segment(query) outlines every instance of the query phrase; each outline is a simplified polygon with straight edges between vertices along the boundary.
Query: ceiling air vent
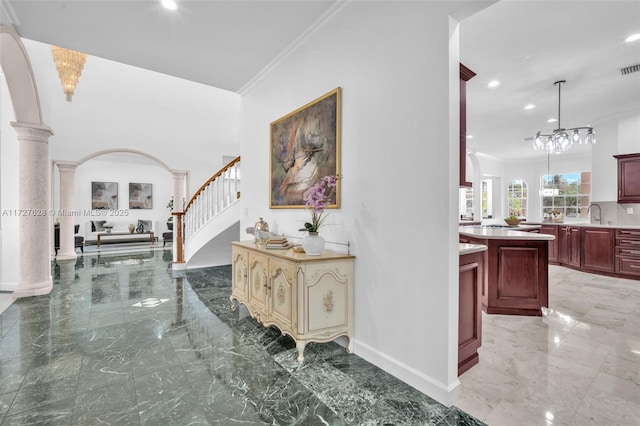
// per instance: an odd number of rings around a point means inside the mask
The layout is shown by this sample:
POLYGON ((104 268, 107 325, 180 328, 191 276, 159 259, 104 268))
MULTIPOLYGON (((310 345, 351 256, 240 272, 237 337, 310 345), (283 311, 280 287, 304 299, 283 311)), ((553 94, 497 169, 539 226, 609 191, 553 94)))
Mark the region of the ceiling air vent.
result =
POLYGON ((622 68, 620 70, 623 75, 624 75, 640 71, 640 64, 636 64, 628 67, 622 68))

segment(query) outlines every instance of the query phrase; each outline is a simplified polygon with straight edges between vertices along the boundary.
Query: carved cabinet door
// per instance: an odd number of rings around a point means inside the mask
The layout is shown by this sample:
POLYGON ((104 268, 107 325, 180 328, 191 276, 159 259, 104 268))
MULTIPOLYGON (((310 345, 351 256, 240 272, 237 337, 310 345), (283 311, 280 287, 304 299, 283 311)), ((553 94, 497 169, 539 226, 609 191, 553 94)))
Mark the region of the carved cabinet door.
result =
POLYGON ((232 294, 236 296, 240 300, 246 300, 248 271, 247 266, 247 257, 248 253, 233 246, 232 255, 232 294))
POLYGON ((270 294, 270 309, 272 317, 281 325, 281 331, 286 332, 293 332, 296 306, 295 264, 279 261, 274 259, 270 259, 270 285, 268 286, 270 294))
POLYGON ((348 303, 349 277, 344 275, 338 268, 325 268, 313 265, 307 265, 304 278, 305 309, 307 313, 308 322, 306 331, 311 333, 331 335, 334 329, 346 327, 348 323, 348 303))
POLYGON ((267 306, 268 268, 268 259, 265 257, 250 251, 249 256, 249 280, 248 284, 249 298, 249 309, 254 317, 263 322, 268 316, 267 306))

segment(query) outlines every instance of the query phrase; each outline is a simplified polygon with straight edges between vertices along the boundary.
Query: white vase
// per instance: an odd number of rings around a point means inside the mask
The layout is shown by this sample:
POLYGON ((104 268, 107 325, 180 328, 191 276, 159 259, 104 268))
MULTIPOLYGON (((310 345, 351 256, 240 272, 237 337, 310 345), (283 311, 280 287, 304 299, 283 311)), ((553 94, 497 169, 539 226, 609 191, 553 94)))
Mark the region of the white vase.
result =
POLYGON ((319 236, 317 232, 309 232, 309 234, 303 238, 302 242, 302 246, 304 250, 307 255, 316 256, 321 255, 325 245, 325 241, 323 237, 319 236))

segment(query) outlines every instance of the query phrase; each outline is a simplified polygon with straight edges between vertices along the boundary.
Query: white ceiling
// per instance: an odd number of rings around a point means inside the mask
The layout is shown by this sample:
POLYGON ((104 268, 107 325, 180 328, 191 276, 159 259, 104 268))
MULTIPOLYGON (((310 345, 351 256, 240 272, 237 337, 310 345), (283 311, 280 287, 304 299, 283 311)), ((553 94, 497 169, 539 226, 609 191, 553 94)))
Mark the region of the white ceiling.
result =
MULTIPOLYGON (((462 21, 460 27, 460 61, 478 74, 468 84, 468 132, 474 137, 468 141, 468 149, 506 159, 531 158, 537 155, 523 138, 555 129, 557 123, 546 123, 547 118, 557 116, 557 89, 553 83, 562 79, 567 81, 562 90, 562 127, 593 125, 597 134, 597 123, 606 119, 640 111, 640 73, 621 76, 620 68, 640 63, 640 42, 624 43, 624 37, 640 31, 640 1, 509 1, 503 0, 462 21), (485 85, 493 79, 501 80, 502 86, 489 90, 485 85), (536 108, 529 111, 522 110, 527 103, 536 104, 536 108)), ((1 0, 3 5, 2 21, 12 20, 19 34, 25 38, 78 50, 97 56, 240 93, 273 61, 285 52, 343 2, 338 0, 257 1, 180 1, 176 13, 163 9, 157 0, 68 0, 1 0)), ((590 148, 578 147, 571 154, 589 154, 590 148)))
POLYGON ((307 30, 313 23, 337 2, 330 0, 276 1, 268 0, 241 1, 199 0, 177 0, 180 9, 173 11, 165 10, 157 0, 3 0, 18 21, 14 26, 22 37, 84 52, 92 55, 237 92, 272 60, 307 30))
MULTIPOLYGON (((463 21, 460 26, 461 62, 478 74, 468 82, 468 133, 474 137, 468 141, 468 149, 507 159, 545 157, 545 153, 533 152, 530 142, 522 141, 526 137, 533 137, 538 130, 548 133, 557 127, 557 123, 547 123, 548 118, 557 117, 558 93, 555 81, 566 80, 562 87, 561 122, 564 128, 592 125, 597 135, 597 125, 604 120, 640 112, 640 73, 621 75, 620 68, 640 63, 640 41, 625 44, 624 39, 631 34, 640 33, 640 1, 501 1, 463 21), (487 83, 494 79, 501 81, 503 85, 493 89, 487 88, 487 83), (524 111, 524 106, 529 103, 536 105, 535 109, 524 111)), ((582 145, 570 150, 572 154, 590 154, 590 147, 582 145)), ((608 143, 605 139, 596 143, 608 143)))

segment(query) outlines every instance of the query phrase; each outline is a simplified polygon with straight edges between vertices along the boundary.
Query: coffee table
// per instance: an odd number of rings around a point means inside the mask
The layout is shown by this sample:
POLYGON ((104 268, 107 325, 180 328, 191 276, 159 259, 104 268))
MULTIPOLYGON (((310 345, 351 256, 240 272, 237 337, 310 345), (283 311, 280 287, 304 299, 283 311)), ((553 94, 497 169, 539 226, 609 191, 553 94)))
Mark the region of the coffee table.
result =
MULTIPOLYGON (((119 232, 106 232, 97 234, 97 239, 96 243, 98 248, 100 247, 101 243, 101 238, 108 236, 130 236, 149 235, 149 240, 151 245, 153 245, 155 241, 154 234, 152 231, 146 231, 141 233, 119 232)), ((137 242, 134 240, 126 241, 128 239, 121 239, 122 243, 131 242, 137 242)))

